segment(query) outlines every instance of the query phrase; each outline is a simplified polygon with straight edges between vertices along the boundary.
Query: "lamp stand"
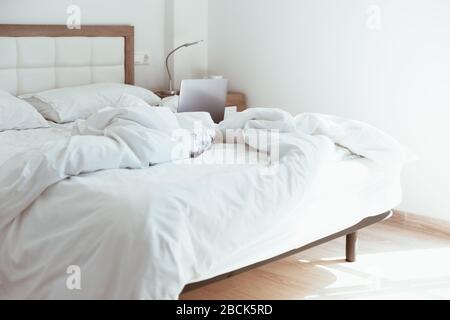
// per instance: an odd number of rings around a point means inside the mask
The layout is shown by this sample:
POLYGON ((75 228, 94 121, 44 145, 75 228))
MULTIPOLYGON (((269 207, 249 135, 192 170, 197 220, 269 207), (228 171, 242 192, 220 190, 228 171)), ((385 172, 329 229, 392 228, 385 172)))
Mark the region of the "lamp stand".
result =
POLYGON ((169 89, 167 90, 161 91, 162 94, 167 97, 170 96, 179 95, 179 91, 175 90, 174 91, 173 84, 172 75, 169 66, 169 59, 174 53, 183 48, 184 48, 199 44, 200 43, 204 41, 202 40, 198 41, 189 43, 186 43, 176 48, 169 53, 166 58, 166 69, 168 74, 169 80, 169 89))

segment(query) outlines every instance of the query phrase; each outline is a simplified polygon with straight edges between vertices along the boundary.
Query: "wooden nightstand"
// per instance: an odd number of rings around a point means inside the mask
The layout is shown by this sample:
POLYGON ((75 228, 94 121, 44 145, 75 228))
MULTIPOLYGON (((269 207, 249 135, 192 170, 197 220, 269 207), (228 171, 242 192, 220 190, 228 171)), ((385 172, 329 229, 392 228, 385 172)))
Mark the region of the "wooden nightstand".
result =
POLYGON ((152 90, 152 92, 153 92, 162 99, 163 99, 170 96, 170 95, 165 94, 162 90, 152 90))
POLYGON ((227 106, 235 106, 237 107, 237 111, 240 112, 246 110, 247 106, 247 101, 246 96, 244 93, 236 92, 229 92, 227 98, 227 106))
MULTIPOLYGON (((246 96, 244 93, 236 92, 229 92, 227 97, 227 101, 226 105, 227 107, 231 106, 235 106, 237 107, 237 111, 240 112, 246 110, 247 106, 247 101, 246 96)), ((166 95, 161 91, 157 90, 153 92, 162 99, 168 97, 168 95, 166 95)))

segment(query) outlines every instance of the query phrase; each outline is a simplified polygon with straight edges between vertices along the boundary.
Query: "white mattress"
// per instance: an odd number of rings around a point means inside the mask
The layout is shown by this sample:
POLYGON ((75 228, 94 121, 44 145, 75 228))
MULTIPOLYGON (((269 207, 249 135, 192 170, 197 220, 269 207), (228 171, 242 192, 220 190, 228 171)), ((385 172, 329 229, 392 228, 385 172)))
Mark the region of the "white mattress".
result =
POLYGON ((393 209, 399 205, 402 197, 401 188, 398 177, 389 170, 382 170, 366 159, 360 158, 353 158, 343 154, 343 158, 325 171, 323 171, 320 179, 313 190, 309 194, 309 198, 304 207, 299 210, 298 214, 277 229, 271 230, 267 234, 266 240, 257 243, 247 248, 232 258, 217 264, 212 273, 197 280, 202 281, 243 268, 249 265, 266 260, 298 248, 353 226, 368 217, 379 215, 393 209), (284 228, 288 225, 294 225, 295 228, 284 228))
MULTIPOLYGON (((394 174, 387 168, 381 169, 367 159, 353 157, 344 149, 338 148, 341 159, 323 171, 315 186, 311 188, 304 205, 299 211, 297 215, 290 216, 290 220, 270 230, 260 230, 265 234, 264 241, 247 245, 232 258, 228 257, 223 261, 217 261, 209 274, 204 274, 194 282, 208 279, 278 255, 297 248, 350 227, 367 217, 377 215, 390 210, 397 206, 401 200, 401 190, 398 176, 394 174)), ((69 135, 71 124, 59 125, 51 124, 52 128, 21 131, 10 131, 0 133, 0 164, 13 155, 24 150, 39 146, 46 142, 64 138, 69 135)))

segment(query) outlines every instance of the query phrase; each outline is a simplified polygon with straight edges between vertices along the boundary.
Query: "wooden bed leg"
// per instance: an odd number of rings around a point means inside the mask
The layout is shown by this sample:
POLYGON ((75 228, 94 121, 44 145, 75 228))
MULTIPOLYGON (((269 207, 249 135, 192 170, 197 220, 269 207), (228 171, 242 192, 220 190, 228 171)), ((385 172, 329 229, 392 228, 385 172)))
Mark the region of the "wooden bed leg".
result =
POLYGON ((349 262, 355 262, 356 260, 356 254, 357 236, 357 232, 355 232, 346 235, 346 261, 349 262))

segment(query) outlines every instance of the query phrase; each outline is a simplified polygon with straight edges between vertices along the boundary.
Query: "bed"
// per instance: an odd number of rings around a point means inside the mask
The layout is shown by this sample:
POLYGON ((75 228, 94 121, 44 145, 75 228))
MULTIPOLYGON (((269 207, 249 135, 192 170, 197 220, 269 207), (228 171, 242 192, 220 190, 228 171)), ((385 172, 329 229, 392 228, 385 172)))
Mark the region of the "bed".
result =
MULTIPOLYGON (((237 165, 232 161, 215 165, 197 164, 198 159, 163 164, 142 170, 105 170, 72 176, 49 187, 7 227, 0 230, 0 299, 175 299, 179 294, 263 264, 343 236, 347 237, 346 256, 348 262, 355 261, 356 233, 361 229, 390 217, 392 211, 401 201, 400 164, 384 165, 350 151, 347 147, 333 143, 333 160, 322 166, 312 180, 308 174, 301 180, 292 172, 273 179, 257 176, 259 164, 237 165), (82 271, 82 289, 70 291, 67 286, 68 267, 78 265, 82 271), (289 195, 289 206, 286 202, 288 187, 309 182, 296 203, 294 194, 289 195)), ((52 88, 73 86, 105 81, 134 84, 133 65, 133 26, 85 26, 79 31, 60 26, 1 25, 0 44, 0 48, 10 45, 13 38, 18 57, 0 58, 0 89, 19 95, 52 88), (69 49, 89 42, 88 53, 83 61, 69 49)), ((50 141, 62 141, 70 137, 74 124, 49 124, 50 128, 0 132, 0 165, 24 151, 37 148, 50 141)), ((213 163, 215 158, 222 158, 231 144, 217 143, 202 155, 213 163)), ((236 156, 247 158, 253 149, 244 147, 236 156)))

